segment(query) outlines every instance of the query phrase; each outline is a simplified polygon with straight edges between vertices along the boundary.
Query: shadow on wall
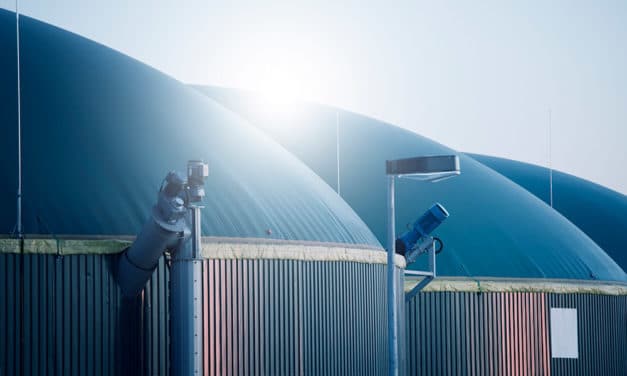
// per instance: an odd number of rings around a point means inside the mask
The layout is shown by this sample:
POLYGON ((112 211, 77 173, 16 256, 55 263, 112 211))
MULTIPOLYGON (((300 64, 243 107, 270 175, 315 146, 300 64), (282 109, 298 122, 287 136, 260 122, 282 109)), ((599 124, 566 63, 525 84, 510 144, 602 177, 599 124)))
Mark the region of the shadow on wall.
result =
POLYGON ((168 374, 167 319, 167 299, 164 299, 167 280, 164 262, 160 262, 158 269, 143 295, 130 299, 124 299, 113 277, 112 268, 118 256, 106 255, 72 255, 0 253, 0 374, 53 375, 128 374, 168 374), (157 315, 163 316, 163 320, 155 321, 157 315), (155 283, 163 284, 156 289, 155 283))
POLYGON ((142 291, 138 296, 130 298, 128 297, 122 297, 120 302, 115 337, 116 374, 121 375, 127 374, 132 375, 143 375, 147 374, 144 364, 144 322, 143 318, 144 306, 144 292, 142 291))

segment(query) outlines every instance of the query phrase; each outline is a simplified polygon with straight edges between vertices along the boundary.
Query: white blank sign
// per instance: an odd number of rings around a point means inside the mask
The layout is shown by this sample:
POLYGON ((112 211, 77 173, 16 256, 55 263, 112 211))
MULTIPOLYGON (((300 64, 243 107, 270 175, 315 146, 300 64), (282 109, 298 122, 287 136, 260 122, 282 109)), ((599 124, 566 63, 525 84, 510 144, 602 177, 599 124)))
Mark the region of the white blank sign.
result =
POLYGON ((550 308, 550 324, 551 350, 552 358, 578 358, 578 344, 577 321, 577 309, 561 308, 550 308))

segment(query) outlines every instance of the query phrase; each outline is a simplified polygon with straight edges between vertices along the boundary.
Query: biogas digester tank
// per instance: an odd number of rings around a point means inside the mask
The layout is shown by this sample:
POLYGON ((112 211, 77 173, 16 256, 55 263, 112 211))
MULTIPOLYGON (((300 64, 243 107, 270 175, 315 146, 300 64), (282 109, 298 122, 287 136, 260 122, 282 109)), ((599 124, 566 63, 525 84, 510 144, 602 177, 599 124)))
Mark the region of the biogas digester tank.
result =
POLYGON ((70 33, 26 17, 20 17, 21 107, 23 166, 23 243, 15 239, 17 170, 17 98, 15 14, 0 9, 0 49, 8 58, 0 60, 0 111, 2 122, 0 147, 0 206, 0 234, 0 374, 169 374, 169 260, 162 257, 146 288, 135 298, 123 298, 115 279, 118 254, 129 246, 149 215, 166 172, 184 167, 188 159, 203 159, 211 164, 202 213, 202 341, 203 374, 382 374, 386 368, 385 252, 365 224, 318 176, 272 140, 211 99, 124 55, 70 33))
MULTIPOLYGON (((263 100, 243 91, 213 87, 196 87, 199 91, 223 104, 269 134, 308 165, 331 186, 336 188, 382 243, 386 244, 386 220, 385 161, 418 156, 460 154, 461 176, 435 184, 399 179, 396 185, 396 234, 402 234, 433 202, 440 202, 450 213, 450 218, 433 232, 444 242, 444 249, 437 257, 437 278, 422 291, 407 301, 405 307, 406 366, 410 374, 478 374, 624 375, 627 364, 627 276, 621 267, 623 258, 619 248, 607 253, 581 229, 593 236, 613 235, 598 242, 617 247, 626 217, 624 197, 570 182, 560 186, 560 202, 569 205, 557 206, 573 223, 525 189, 497 172, 502 170, 507 176, 511 167, 490 169, 477 160, 417 134, 371 118, 339 109, 306 103, 296 104, 283 114, 263 105, 263 100), (617 204, 603 210, 596 208, 599 202, 617 204), (583 201, 582 192, 589 193, 583 201)), ((407 265, 407 269, 426 270, 428 257, 419 257, 417 263, 407 265)), ((406 276, 407 291, 420 282, 406 276)))

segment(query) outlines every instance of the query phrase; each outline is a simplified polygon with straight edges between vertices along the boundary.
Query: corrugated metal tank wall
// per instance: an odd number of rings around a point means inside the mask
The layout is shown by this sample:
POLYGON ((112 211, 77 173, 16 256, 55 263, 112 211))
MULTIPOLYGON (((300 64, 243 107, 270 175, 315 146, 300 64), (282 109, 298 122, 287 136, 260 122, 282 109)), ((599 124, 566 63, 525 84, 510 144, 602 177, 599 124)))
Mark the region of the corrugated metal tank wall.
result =
POLYGON ((163 257, 160 259, 158 267, 153 274, 143 293, 144 303, 143 327, 145 328, 143 338, 143 352, 142 366, 144 375, 168 375, 170 370, 169 355, 169 295, 168 291, 169 279, 169 270, 163 257))
POLYGON ((616 296, 573 294, 547 294, 547 302, 550 307, 561 308, 576 308, 578 317, 579 359, 570 359, 560 358, 551 359, 551 368, 554 375, 627 375, 627 296, 616 296))
MULTIPOLYGON (((350 262, 331 262, 288 260, 205 260, 203 264, 204 278, 204 304, 205 374, 262 375, 276 374, 333 375, 381 375, 387 370, 387 334, 385 265, 350 262)), ((116 374, 169 375, 168 267, 162 259, 143 295, 135 299, 123 300, 113 276, 114 255, 25 255, 0 253, 0 374, 99 375, 116 374)))
POLYGON ((111 267, 116 256, 96 255, 75 255, 58 257, 54 255, 40 255, 0 254, 0 375, 98 375, 121 374, 168 374, 167 335, 168 331, 166 286, 167 282, 167 269, 162 261, 153 276, 146 291, 146 298, 123 299, 114 279, 111 267))
POLYGON ((417 375, 624 375, 627 365, 627 296, 517 292, 422 292, 406 304, 406 309, 409 375, 417 375), (556 308, 578 308, 579 359, 551 359, 549 309, 556 308))
POLYGON ((379 375, 387 373, 387 335, 385 265, 348 262, 308 262, 288 260, 204 260, 204 300, 205 375, 294 375, 379 375))

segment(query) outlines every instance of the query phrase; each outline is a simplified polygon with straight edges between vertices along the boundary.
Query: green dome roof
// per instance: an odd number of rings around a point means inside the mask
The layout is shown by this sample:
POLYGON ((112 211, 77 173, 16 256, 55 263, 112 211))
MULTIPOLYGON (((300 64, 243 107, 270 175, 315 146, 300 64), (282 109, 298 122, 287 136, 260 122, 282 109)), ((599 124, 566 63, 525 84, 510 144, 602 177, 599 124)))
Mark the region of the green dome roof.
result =
MULTIPOLYGON (((209 162, 210 170, 203 214, 203 236, 263 238, 357 244, 380 247, 379 243, 359 217, 314 173, 300 161, 263 133, 217 103, 196 91, 133 59, 76 35, 26 17, 20 17, 22 142, 23 148, 23 215, 24 233, 31 234, 78 235, 135 235, 149 215, 162 179, 169 170, 184 170, 187 159, 202 159, 209 162)), ((17 151, 16 39, 14 13, 0 10, 0 50, 4 53, 0 63, 0 118, 3 124, 0 145, 0 207, 4 208, 0 221, 0 234, 10 234, 16 225, 17 151)))
MULTIPOLYGON (((627 197, 623 194, 575 176, 558 171, 553 170, 553 208, 562 214, 582 230, 614 259, 623 270, 627 270, 627 197)), ((549 172, 547 168, 512 160, 483 155, 469 154, 470 156, 515 182, 548 204, 549 200, 549 172)))
MULTIPOLYGON (((451 215, 435 232, 444 241, 445 249, 438 257, 438 274, 442 276, 472 276, 627 281, 627 275, 601 248, 576 226, 529 192, 505 177, 464 154, 460 154, 462 172, 460 176, 435 184, 399 179, 396 190, 397 234, 401 232, 435 202, 441 202, 451 215)), ((339 118, 339 170, 341 195, 368 225, 382 244, 386 244, 386 184, 384 170, 385 160, 425 155, 456 153, 451 149, 414 133, 371 118, 328 107, 304 104, 292 107, 288 116, 266 111, 256 96, 235 90, 205 87, 199 90, 237 112, 268 133, 307 164, 331 186, 337 188, 336 118, 339 118)), ((419 264, 409 268, 425 267, 419 264)))

